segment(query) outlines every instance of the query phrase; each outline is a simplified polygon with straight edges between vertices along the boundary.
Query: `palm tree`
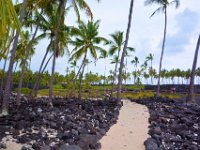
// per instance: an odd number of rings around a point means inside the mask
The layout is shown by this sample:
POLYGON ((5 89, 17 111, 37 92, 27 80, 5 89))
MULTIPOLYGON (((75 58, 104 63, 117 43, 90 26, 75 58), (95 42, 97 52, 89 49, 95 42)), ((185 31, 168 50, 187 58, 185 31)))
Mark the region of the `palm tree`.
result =
POLYGON ((51 107, 52 105, 52 100, 53 92, 53 88, 54 74, 55 70, 56 56, 58 56, 59 52, 60 52, 59 37, 58 38, 59 34, 60 27, 63 23, 64 25, 64 13, 66 5, 66 0, 62 1, 61 0, 58 8, 59 15, 58 16, 57 24, 55 32, 54 46, 53 59, 52 70, 50 82, 49 95, 49 103, 51 107))
POLYGON ((166 38, 167 28, 167 7, 173 4, 175 4, 175 7, 178 8, 179 6, 179 0, 174 0, 170 2, 167 0, 146 0, 145 3, 145 5, 157 4, 162 6, 160 7, 153 12, 151 16, 151 17, 157 13, 162 11, 163 12, 164 12, 165 19, 164 32, 163 38, 162 49, 160 59, 159 70, 158 75, 158 79, 157 90, 156 94, 157 98, 159 96, 160 88, 160 74, 162 67, 162 62, 164 53, 165 45, 166 38))
POLYGON ((126 54, 128 43, 130 31, 132 18, 133 8, 134 4, 134 0, 131 0, 130 7, 128 22, 128 24, 127 29, 125 42, 121 57, 119 72, 118 81, 118 86, 117 101, 120 102, 121 100, 121 94, 122 78, 122 73, 124 65, 124 58, 126 54))
POLYGON ((36 44, 37 44, 37 40, 36 35, 38 30, 38 26, 37 26, 31 40, 29 40, 30 37, 29 32, 26 32, 26 41, 25 39, 26 43, 24 43, 23 47, 25 51, 25 55, 23 55, 23 60, 20 62, 22 63, 21 66, 21 71, 20 78, 18 86, 17 96, 16 100, 18 107, 20 104, 21 90, 22 86, 24 73, 27 65, 28 63, 27 64, 27 59, 31 57, 32 54, 33 56, 34 52, 33 46, 36 44), (29 43, 29 44, 27 43, 28 41, 29 43))
POLYGON ((195 103, 194 88, 194 81, 196 69, 198 55, 200 44, 200 34, 198 39, 196 48, 194 57, 192 69, 191 73, 190 82, 189 90, 187 99, 187 103, 195 103))
MULTIPOLYGON (((74 46, 74 49, 72 50, 72 54, 70 59, 75 60, 79 60, 82 56, 84 57, 82 61, 82 63, 73 81, 73 87, 70 95, 71 95, 75 88, 75 83, 80 73, 81 73, 81 76, 83 76, 85 66, 88 55, 89 54, 96 60, 98 57, 97 52, 104 53, 107 51, 98 45, 103 42, 105 44, 109 43, 108 42, 108 40, 102 37, 98 36, 99 22, 101 21, 92 22, 94 21, 88 21, 88 23, 86 24, 80 20, 78 28, 73 27, 71 33, 75 38, 75 40, 70 41, 70 44, 74 46), (82 73, 81 71, 82 69, 82 73)), ((81 92, 79 92, 79 98, 80 100, 81 98, 81 92)), ((81 77, 80 82, 81 83, 82 82, 82 78, 81 77)), ((80 88, 79 91, 81 90, 81 84, 80 84, 80 88)))
MULTIPOLYGON (((2 115, 8 115, 8 107, 10 96, 10 86, 12 74, 13 70, 14 60, 16 52, 19 36, 20 33, 18 32, 17 31, 14 39, 13 47, 11 53, 10 61, 9 63, 9 67, 6 80, 5 89, 4 95, 3 98, 2 111, 2 115)), ((20 21, 22 24, 25 15, 25 11, 27 0, 24 0, 23 3, 22 8, 20 14, 20 21)))
MULTIPOLYGON (((122 47, 124 44, 123 32, 118 31, 113 34, 111 34, 112 40, 111 42, 110 40, 111 47, 109 51, 109 55, 112 56, 116 53, 117 53, 117 56, 116 54, 114 58, 115 62, 114 62, 115 64, 114 74, 113 76, 112 83, 112 87, 110 95, 110 99, 112 98, 114 87, 114 82, 116 78, 117 74, 118 64, 120 60, 119 61, 120 55, 120 54, 122 47)), ((134 51, 134 48, 131 47, 127 47, 127 50, 134 51)))
POLYGON ((104 85, 104 91, 106 94, 106 74, 107 66, 106 68, 107 63, 106 58, 108 57, 108 53, 106 52, 107 53, 102 53, 100 57, 98 58, 100 59, 104 59, 104 66, 105 64, 104 71, 104 76, 102 77, 104 80, 103 87, 104 85))
POLYGON ((134 64, 135 68, 135 74, 133 74, 134 78, 134 84, 136 81, 136 76, 135 76, 137 71, 137 67, 139 63, 139 60, 137 56, 135 56, 133 60, 132 59, 131 63, 134 64))
MULTIPOLYGON (((48 53, 53 51, 54 47, 55 38, 57 25, 58 22, 54 21, 57 20, 58 20, 58 14, 57 9, 59 9, 58 7, 54 6, 53 10, 51 13, 47 12, 44 12, 44 15, 38 13, 34 21, 30 21, 31 23, 36 25, 37 27, 39 23, 39 29, 43 31, 44 32, 41 36, 40 34, 40 38, 42 38, 46 37, 50 39, 49 45, 48 45, 44 56, 42 60, 41 64, 39 68, 39 73, 35 83, 33 87, 32 92, 35 96, 37 95, 37 91, 39 87, 39 82, 40 82, 43 71, 46 68, 47 64, 44 66, 45 61, 48 54, 48 53), (37 19, 38 17, 40 21, 38 23, 37 19)), ((69 32, 69 28, 63 24, 65 23, 63 22, 59 30, 59 48, 56 54, 56 58, 57 57, 64 54, 64 48, 67 47, 68 38, 69 32)), ((47 62, 49 62, 52 56, 50 56, 47 62)), ((65 10, 66 11, 69 9, 65 10)), ((51 7, 50 5, 49 7, 51 7)))
MULTIPOLYGON (((146 61, 150 61, 150 65, 149 72, 153 69, 152 66, 153 58, 153 54, 150 53, 146 58, 146 61)), ((149 74, 151 78, 151 84, 153 84, 153 76, 150 75, 152 74, 149 74)))

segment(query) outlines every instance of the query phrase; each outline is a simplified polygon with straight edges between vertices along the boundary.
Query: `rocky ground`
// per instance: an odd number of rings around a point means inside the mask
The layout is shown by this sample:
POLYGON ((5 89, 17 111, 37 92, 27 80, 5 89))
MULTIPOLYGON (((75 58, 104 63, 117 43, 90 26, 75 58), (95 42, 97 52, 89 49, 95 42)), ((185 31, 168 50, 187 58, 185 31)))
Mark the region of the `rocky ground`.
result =
POLYGON ((148 108, 150 113, 149 124, 150 122, 149 130, 149 134, 152 137, 145 141, 146 150, 200 150, 200 107, 199 105, 189 104, 184 104, 184 103, 173 100, 162 98, 148 98, 150 99, 137 100, 138 103, 146 105, 148 108))
POLYGON ((90 100, 86 101, 74 100, 67 100, 59 98, 58 99, 54 99, 53 103, 54 107, 49 109, 46 98, 41 98, 34 101, 28 101, 27 98, 23 97, 23 102, 19 109, 14 103, 10 103, 10 115, 5 117, 0 117, 0 148, 7 148, 3 141, 12 139, 14 142, 23 144, 27 145, 22 147, 23 150, 27 149, 44 150, 52 150, 56 149, 65 150, 69 149, 78 150, 99 149, 100 145, 98 142, 101 137, 106 134, 106 133, 112 125, 116 123, 119 113, 120 106, 117 106, 115 102, 103 100, 94 101, 90 100))

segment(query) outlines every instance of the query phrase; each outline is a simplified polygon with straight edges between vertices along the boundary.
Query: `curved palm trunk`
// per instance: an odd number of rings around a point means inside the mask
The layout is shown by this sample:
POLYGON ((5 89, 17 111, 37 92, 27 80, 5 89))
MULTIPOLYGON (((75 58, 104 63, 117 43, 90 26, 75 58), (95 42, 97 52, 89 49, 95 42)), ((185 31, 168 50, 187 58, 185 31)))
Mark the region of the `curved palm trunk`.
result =
MULTIPOLYGON (((151 73, 151 83, 153 86, 153 77, 151 73)), ((152 59, 151 62, 151 72, 153 70, 152 65, 152 59)))
POLYGON ((106 95, 106 89, 107 91, 106 86, 106 59, 105 57, 105 60, 104 64, 105 62, 104 75, 104 92, 106 95))
POLYGON ((162 63, 164 53, 165 45, 166 38, 167 26, 167 9, 165 6, 165 21, 164 34, 162 48, 161 54, 159 67, 158 78, 157 88, 156 97, 158 97, 160 92, 160 79, 161 75, 162 63))
POLYGON ((36 90, 38 86, 40 78, 41 78, 42 72, 42 68, 46 59, 47 56, 49 52, 52 40, 52 37, 50 41, 50 42, 46 50, 46 52, 41 63, 39 70, 38 75, 32 90, 31 95, 35 94, 33 95, 36 96, 36 90))
MULTIPOLYGON (((26 88, 29 88, 29 82, 30 76, 29 76, 27 81, 26 84, 26 88)), ((31 57, 30 60, 28 71, 31 71, 30 67, 31 65, 31 57)))
MULTIPOLYGON (((19 36, 19 32, 16 32, 15 38, 14 39, 13 48, 12 48, 10 60, 9 67, 6 80, 5 89, 4 95, 3 98, 2 111, 2 115, 8 115, 9 100, 10 98, 10 85, 12 78, 13 69, 14 61, 15 56, 18 42, 19 36)), ((22 4, 22 9, 20 13, 20 21, 22 24, 25 14, 25 10, 27 2, 27 0, 24 0, 22 4)))
POLYGON ((72 88, 70 93, 69 98, 71 98, 73 94, 73 92, 75 89, 75 84, 79 74, 80 74, 82 68, 85 63, 87 54, 86 52, 85 55, 81 65, 73 81, 73 83, 72 88))
POLYGON ((81 100, 82 98, 82 80, 85 68, 85 63, 84 63, 81 75, 80 79, 79 90, 78 99, 81 100))
POLYGON ((19 61, 17 61, 15 67, 14 72, 16 72, 19 61))
POLYGON ((119 72, 118 81, 118 85, 117 100, 119 104, 121 100, 121 95, 122 79, 122 73, 124 64, 124 60, 128 44, 129 37, 131 26, 132 17, 134 2, 134 0, 131 0, 130 7, 129 17, 128 21, 128 25, 126 34, 126 38, 122 54, 121 59, 119 72))
POLYGON ((112 81, 112 87, 109 99, 112 99, 113 95, 114 87, 114 83, 116 78, 118 65, 120 54, 120 50, 121 52, 120 48, 118 51, 118 55, 117 58, 118 56, 117 61, 115 65, 115 69, 112 81))
POLYGON ((194 58, 192 69, 191 74, 189 89, 188 93, 187 102, 188 103, 195 103, 194 87, 194 81, 196 68, 198 55, 200 44, 200 34, 198 39, 196 48, 194 58))
POLYGON ((50 82, 49 95, 49 102, 50 106, 52 106, 52 102, 53 88, 54 75, 56 62, 56 52, 58 48, 58 34, 61 22, 62 15, 64 12, 66 4, 66 0, 63 1, 65 2, 60 1, 60 6, 62 7, 59 7, 60 9, 58 21, 58 25, 57 25, 55 37, 54 44, 54 54, 53 59, 52 70, 50 82))
POLYGON ((1 82, 0 93, 0 100, 2 98, 3 94, 4 78, 6 78, 4 76, 7 62, 7 60, 8 56, 5 60, 2 72, 1 82))
POLYGON ((40 84, 41 78, 42 78, 42 74, 43 74, 48 64, 52 58, 53 56, 53 54, 52 54, 47 61, 42 71, 41 72, 40 76, 38 76, 38 82, 34 92, 34 95, 36 98, 40 84))
POLYGON ((32 48, 33 42, 37 33, 39 27, 37 24, 37 26, 34 33, 32 38, 29 44, 25 55, 25 59, 23 65, 22 63, 22 68, 20 76, 19 84, 18 85, 18 89, 16 101, 18 106, 19 106, 21 102, 20 99, 21 95, 21 91, 23 80, 23 78, 25 70, 25 66, 27 62, 28 57, 32 48))

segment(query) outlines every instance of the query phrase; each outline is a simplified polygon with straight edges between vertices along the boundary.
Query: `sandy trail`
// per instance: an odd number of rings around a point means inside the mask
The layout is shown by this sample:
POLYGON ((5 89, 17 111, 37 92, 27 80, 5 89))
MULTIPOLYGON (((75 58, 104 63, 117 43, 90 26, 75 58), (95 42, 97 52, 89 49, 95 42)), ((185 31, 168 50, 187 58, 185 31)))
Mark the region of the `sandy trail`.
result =
POLYGON ((148 122, 149 114, 148 110, 146 106, 135 103, 133 103, 127 100, 123 100, 123 105, 120 111, 120 112, 117 124, 113 125, 107 133, 107 136, 104 136, 100 141, 100 142, 102 146, 101 150, 145 150, 144 144, 143 144, 145 140, 149 137, 148 132, 148 128, 149 124, 148 122))

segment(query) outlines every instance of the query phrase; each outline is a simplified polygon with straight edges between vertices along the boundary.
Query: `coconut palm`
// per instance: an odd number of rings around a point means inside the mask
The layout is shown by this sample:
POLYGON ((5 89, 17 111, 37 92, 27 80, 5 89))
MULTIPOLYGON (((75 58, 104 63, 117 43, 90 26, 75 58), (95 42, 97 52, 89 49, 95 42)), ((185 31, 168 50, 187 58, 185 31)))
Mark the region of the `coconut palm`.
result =
POLYGON ((26 41, 25 39, 22 44, 17 45, 25 51, 23 55, 22 56, 21 65, 20 63, 21 69, 21 71, 20 78, 18 86, 17 97, 16 99, 17 105, 20 105, 21 90, 22 86, 24 73, 26 68, 27 68, 28 62, 27 64, 27 59, 29 59, 30 60, 32 55, 34 54, 34 49, 33 47, 39 42, 37 41, 41 38, 36 38, 36 35, 38 30, 38 26, 37 26, 31 40, 30 41, 30 36, 29 32, 26 32, 25 37, 26 41))
MULTIPOLYGON (((30 21, 31 23, 36 25, 37 27, 39 23, 39 29, 43 31, 44 32, 41 36, 40 38, 46 38, 50 39, 49 43, 46 50, 45 54, 43 58, 39 69, 39 73, 35 83, 33 87, 32 94, 33 92, 35 96, 37 95, 37 91, 39 86, 40 79, 44 69, 46 68, 47 64, 45 66, 44 64, 47 57, 48 53, 53 51, 54 47, 55 38, 56 32, 57 23, 56 20, 58 20, 58 14, 57 9, 59 9, 58 6, 55 5, 51 14, 49 13, 44 12, 44 15, 40 14, 37 15, 35 19, 35 20, 30 21), (40 21, 39 22, 37 21, 37 17, 40 21)), ((69 28, 68 27, 64 25, 64 21, 61 25, 59 32, 59 47, 57 50, 56 57, 61 56, 64 54, 64 51, 67 46, 69 32, 69 28)), ((47 62, 49 62, 52 56, 50 56, 47 62)), ((68 10, 67 8, 66 12, 68 10)))
MULTIPOLYGON (((9 67, 6 80, 5 86, 5 90, 3 98, 2 111, 2 115, 8 115, 8 107, 10 95, 10 86, 12 74, 13 70, 14 60, 16 52, 18 41, 20 33, 18 32, 17 31, 14 39, 13 47, 11 51, 11 55, 9 65, 9 67)), ((25 15, 25 11, 27 0, 24 0, 23 3, 22 8, 20 14, 20 22, 23 23, 23 20, 25 15)))
POLYGON ((60 48, 59 39, 60 34, 59 36, 60 26, 61 28, 64 23, 65 11, 66 4, 66 0, 62 1, 60 1, 58 9, 58 17, 56 21, 57 25, 56 26, 55 35, 54 44, 53 42, 54 46, 53 56, 52 69, 50 82, 49 95, 49 103, 51 107, 52 105, 52 100, 53 92, 53 88, 54 74, 55 70, 56 56, 58 56, 60 52, 61 46, 60 48))
POLYGON ((121 57, 119 72, 118 81, 118 86, 117 101, 120 102, 121 100, 121 95, 122 79, 122 73, 124 65, 124 59, 126 54, 128 43, 129 37, 131 26, 132 17, 134 2, 134 0, 131 0, 130 5, 129 16, 128 20, 128 24, 127 29, 125 42, 121 57))
MULTIPOLYGON (((70 59, 75 60, 79 60, 83 55, 83 59, 78 71, 74 79, 73 83, 73 87, 70 95, 71 95, 75 88, 75 83, 80 73, 82 77, 83 75, 88 55, 90 55, 93 59, 97 60, 98 56, 97 52, 104 53, 107 51, 98 45, 103 42, 105 44, 109 43, 108 42, 108 40, 102 37, 98 36, 99 32, 98 34, 99 25, 100 21, 99 20, 95 22, 89 20, 87 24, 81 21, 79 23, 78 28, 74 27, 71 32, 72 35, 75 39, 69 42, 73 47, 74 45, 74 49, 72 50, 72 54, 70 59)), ((79 99, 81 99, 81 92, 79 92, 79 99)), ((80 83, 82 82, 82 78, 81 77, 80 83)), ((81 86, 80 89, 81 91, 81 86)))
POLYGON ((155 15, 155 14, 160 12, 164 12, 165 21, 164 30, 163 40, 161 53, 160 60, 159 68, 158 77, 157 91, 156 94, 157 98, 159 96, 160 88, 160 74, 162 67, 162 62, 164 53, 165 45, 166 38, 167 28, 167 10, 168 6, 176 4, 175 5, 175 7, 178 8, 179 6, 179 0, 174 0, 170 2, 167 0, 146 0, 145 3, 145 5, 148 5, 157 4, 161 6, 153 12, 151 16, 151 17, 155 15))
POLYGON ((131 63, 134 64, 135 68, 135 72, 134 70, 135 74, 133 73, 135 75, 133 75, 134 77, 134 84, 136 81, 136 76, 135 76, 137 73, 136 74, 137 70, 137 67, 139 63, 139 60, 137 56, 135 56, 133 60, 132 59, 131 63))
MULTIPOLYGON (((149 60, 150 62, 149 72, 153 69, 152 66, 153 58, 153 54, 150 53, 146 58, 147 63, 149 60)), ((150 75, 152 74, 149 74, 151 79, 151 84, 153 84, 153 76, 150 75)))
MULTIPOLYGON (((109 51, 109 55, 111 56, 115 55, 114 57, 114 61, 115 65, 113 78, 112 81, 112 87, 110 95, 110 100, 112 97, 114 88, 114 84, 117 74, 118 65, 120 61, 120 59, 119 61, 121 51, 124 44, 123 32, 118 31, 113 34, 111 34, 112 40, 111 42, 110 40, 110 43, 111 47, 109 51), (114 54, 118 53, 117 54, 117 55, 114 54)), ((130 47, 127 47, 127 51, 134 51, 134 48, 130 47)))

